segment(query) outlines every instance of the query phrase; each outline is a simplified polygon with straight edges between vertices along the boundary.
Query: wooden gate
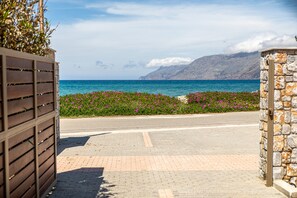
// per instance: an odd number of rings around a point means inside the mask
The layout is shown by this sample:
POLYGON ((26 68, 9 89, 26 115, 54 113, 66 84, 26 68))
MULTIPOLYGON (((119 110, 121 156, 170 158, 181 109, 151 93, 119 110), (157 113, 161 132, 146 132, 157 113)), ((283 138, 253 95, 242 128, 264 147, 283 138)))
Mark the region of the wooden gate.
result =
POLYGON ((0 197, 41 197, 46 195, 46 194, 56 182, 56 124, 55 120, 56 114, 56 83, 55 78, 56 74, 55 67, 55 60, 50 58, 33 55, 3 48, 0 48, 0 65, 1 69, 0 82, 1 86, 0 97, 0 197))

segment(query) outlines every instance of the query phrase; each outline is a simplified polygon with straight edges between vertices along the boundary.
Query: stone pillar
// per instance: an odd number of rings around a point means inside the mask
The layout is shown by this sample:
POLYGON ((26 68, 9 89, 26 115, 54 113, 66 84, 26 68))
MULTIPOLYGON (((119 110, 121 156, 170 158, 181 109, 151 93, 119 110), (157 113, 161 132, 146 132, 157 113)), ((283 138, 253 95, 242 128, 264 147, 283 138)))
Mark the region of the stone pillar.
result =
POLYGON ((274 76, 274 111, 273 124, 274 128, 273 155, 273 179, 281 179, 296 186, 297 182, 297 48, 274 48, 263 51, 261 55, 260 72, 260 122, 259 127, 261 136, 260 139, 260 161, 259 163, 260 177, 265 179, 266 175, 267 144, 268 100, 268 71, 269 69, 268 60, 274 60, 275 65, 274 76))

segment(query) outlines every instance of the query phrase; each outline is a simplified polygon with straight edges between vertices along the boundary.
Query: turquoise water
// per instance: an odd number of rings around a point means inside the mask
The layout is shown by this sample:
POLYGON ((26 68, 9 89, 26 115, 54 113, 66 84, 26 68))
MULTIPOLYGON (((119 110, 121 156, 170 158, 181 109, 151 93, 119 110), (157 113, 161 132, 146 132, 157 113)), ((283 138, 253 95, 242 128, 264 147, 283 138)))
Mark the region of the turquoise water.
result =
POLYGON ((155 81, 129 80, 66 80, 60 80, 60 96, 71 94, 82 93, 88 93, 96 91, 110 91, 137 92, 143 92, 156 94, 160 93, 165 95, 174 96, 187 95, 185 94, 196 92, 217 91, 240 92, 251 92, 259 90, 260 82, 259 80, 188 80, 171 80, 163 81, 165 80, 155 81))

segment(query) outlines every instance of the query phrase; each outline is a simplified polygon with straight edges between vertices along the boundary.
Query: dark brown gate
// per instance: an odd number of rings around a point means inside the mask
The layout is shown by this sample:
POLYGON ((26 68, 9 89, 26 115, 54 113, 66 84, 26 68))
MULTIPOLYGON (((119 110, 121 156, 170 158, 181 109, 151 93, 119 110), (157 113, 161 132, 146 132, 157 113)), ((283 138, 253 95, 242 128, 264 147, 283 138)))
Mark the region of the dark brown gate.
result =
POLYGON ((56 83, 55 78, 56 74, 55 67, 55 60, 50 58, 33 55, 3 48, 0 48, 0 68, 1 73, 0 78, 1 89, 0 94, 0 197, 42 197, 49 191, 56 181, 56 124, 55 120, 56 114, 56 83))

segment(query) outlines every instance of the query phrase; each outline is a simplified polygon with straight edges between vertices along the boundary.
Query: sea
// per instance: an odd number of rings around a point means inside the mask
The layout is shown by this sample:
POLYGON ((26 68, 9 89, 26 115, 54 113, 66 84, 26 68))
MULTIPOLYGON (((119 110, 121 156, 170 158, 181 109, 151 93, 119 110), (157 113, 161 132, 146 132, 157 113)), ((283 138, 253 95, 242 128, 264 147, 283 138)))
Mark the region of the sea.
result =
POLYGON ((147 80, 60 80, 60 95, 63 96, 71 94, 84 93, 89 93, 99 91, 112 91, 133 92, 137 92, 157 94, 160 94, 177 97, 176 96, 186 95, 190 93, 199 92, 215 91, 234 92, 253 92, 259 90, 260 82, 259 80, 151 80, 153 81, 147 80))

